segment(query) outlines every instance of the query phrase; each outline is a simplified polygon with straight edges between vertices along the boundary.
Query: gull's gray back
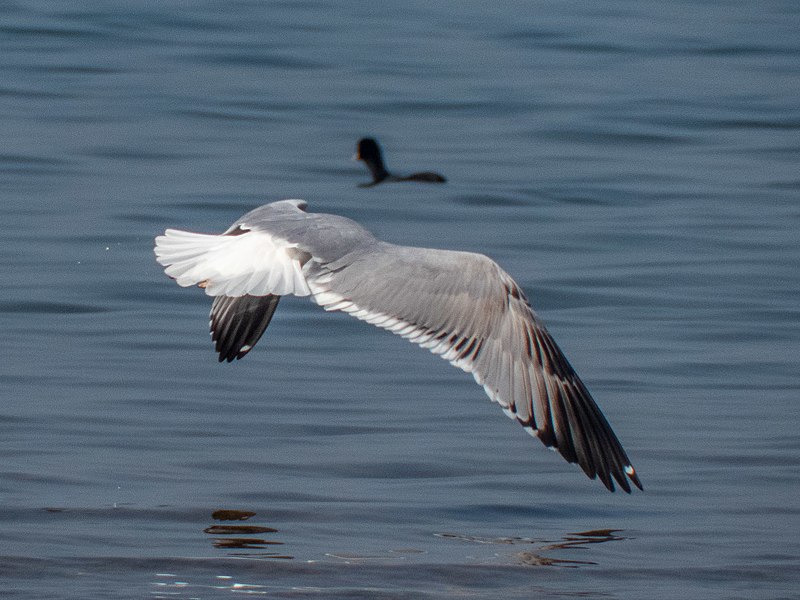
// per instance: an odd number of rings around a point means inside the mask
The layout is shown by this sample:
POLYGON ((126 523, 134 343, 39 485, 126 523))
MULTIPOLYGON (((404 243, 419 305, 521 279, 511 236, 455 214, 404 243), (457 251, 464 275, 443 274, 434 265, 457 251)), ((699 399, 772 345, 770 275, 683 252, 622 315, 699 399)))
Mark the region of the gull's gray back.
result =
POLYGON ((301 200, 284 200, 259 207, 241 217, 227 231, 232 231, 240 226, 262 230, 297 245, 299 249, 309 253, 316 261, 325 264, 342 259, 354 251, 365 250, 378 242, 370 232, 354 221, 345 217, 321 213, 305 213, 306 202, 301 200))

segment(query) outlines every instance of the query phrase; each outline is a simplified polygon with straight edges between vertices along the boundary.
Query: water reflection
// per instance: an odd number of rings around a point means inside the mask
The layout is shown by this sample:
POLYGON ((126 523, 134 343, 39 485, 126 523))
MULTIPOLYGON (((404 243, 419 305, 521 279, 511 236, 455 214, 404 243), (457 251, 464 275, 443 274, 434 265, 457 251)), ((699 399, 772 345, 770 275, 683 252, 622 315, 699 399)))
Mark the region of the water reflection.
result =
MULTIPOLYGON (((262 550, 269 546, 284 545, 281 541, 254 536, 260 534, 276 533, 279 531, 272 527, 257 525, 216 524, 206 527, 203 531, 212 537, 212 545, 216 548, 229 550, 233 549, 246 550, 262 550)), ((257 512, 225 509, 220 509, 212 513, 212 519, 219 521, 240 521, 247 520, 256 515, 257 512)), ((290 555, 274 552, 235 552, 228 555, 241 557, 258 558, 293 559, 290 555)))
POLYGON ((391 562, 427 553, 423 550, 415 548, 399 548, 378 552, 373 552, 369 554, 346 552, 329 552, 325 553, 325 557, 345 562, 346 564, 357 563, 362 563, 368 561, 384 561, 391 562))
POLYGON ((574 568, 587 565, 598 565, 595 561, 556 558, 545 554, 555 551, 563 550, 584 549, 593 544, 630 539, 618 534, 623 530, 613 529, 599 529, 567 534, 560 540, 551 540, 522 537, 501 537, 493 538, 450 533, 439 533, 437 537, 453 539, 471 543, 507 545, 531 545, 535 547, 515 554, 518 563, 527 566, 556 566, 574 568))

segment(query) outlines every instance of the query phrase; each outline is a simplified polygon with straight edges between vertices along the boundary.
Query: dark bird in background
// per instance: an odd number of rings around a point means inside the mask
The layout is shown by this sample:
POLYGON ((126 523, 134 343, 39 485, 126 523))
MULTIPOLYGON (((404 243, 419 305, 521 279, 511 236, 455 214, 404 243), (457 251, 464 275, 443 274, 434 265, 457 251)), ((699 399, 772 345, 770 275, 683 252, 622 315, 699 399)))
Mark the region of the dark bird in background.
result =
POLYGON ((372 138, 361 138, 357 145, 357 152, 355 158, 364 162, 369 169, 373 178, 372 182, 359 184, 359 187, 370 187, 385 182, 396 182, 409 181, 433 183, 442 183, 446 182, 446 178, 437 173, 428 171, 414 173, 407 176, 397 176, 392 174, 387 170, 383 161, 381 149, 376 140, 372 138))

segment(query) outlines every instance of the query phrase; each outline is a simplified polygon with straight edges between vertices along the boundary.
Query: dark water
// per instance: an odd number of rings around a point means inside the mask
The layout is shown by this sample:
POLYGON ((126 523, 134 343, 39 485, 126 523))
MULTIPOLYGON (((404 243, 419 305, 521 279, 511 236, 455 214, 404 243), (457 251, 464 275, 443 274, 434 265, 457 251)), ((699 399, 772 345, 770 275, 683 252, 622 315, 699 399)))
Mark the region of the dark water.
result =
POLYGON ((799 598, 800 590, 799 412, 800 267, 800 10, 796 2, 472 2, 332 3, 318 2, 19 2, 0 7, 0 322, 3 332, 0 386, 0 595, 11 598, 223 598, 241 594, 288 598, 799 598), (152 259, 152 238, 168 226, 219 232, 247 209, 285 197, 304 197, 312 209, 349 215, 392 242, 485 251, 517 278, 609 416, 645 482, 645 493, 612 495, 543 448, 493 406, 470 377, 406 342, 342 315, 326 314, 307 300, 286 299, 261 345, 242 363, 219 365, 206 334, 208 302, 200 291, 178 289, 152 259), (390 169, 442 171, 450 180, 446 186, 400 185, 358 189, 367 172, 350 159, 357 139, 368 133, 383 141, 390 169), (247 521, 219 521, 211 514, 223 508, 255 512, 247 521))

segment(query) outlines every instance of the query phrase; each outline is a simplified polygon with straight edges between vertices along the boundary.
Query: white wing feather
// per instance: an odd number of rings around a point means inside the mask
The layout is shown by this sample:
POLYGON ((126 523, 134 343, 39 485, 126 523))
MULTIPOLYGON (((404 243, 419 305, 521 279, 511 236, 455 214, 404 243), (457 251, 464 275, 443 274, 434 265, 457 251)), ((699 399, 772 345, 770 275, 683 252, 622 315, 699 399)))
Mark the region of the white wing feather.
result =
POLYGON ((183 287, 198 285, 205 288, 205 292, 210 296, 238 297, 243 295, 264 296, 269 294, 307 296, 311 293, 306 282, 300 262, 291 250, 297 246, 262 231, 249 231, 240 235, 211 235, 168 229, 163 236, 157 237, 155 253, 159 263, 165 267, 165 273, 183 287))

